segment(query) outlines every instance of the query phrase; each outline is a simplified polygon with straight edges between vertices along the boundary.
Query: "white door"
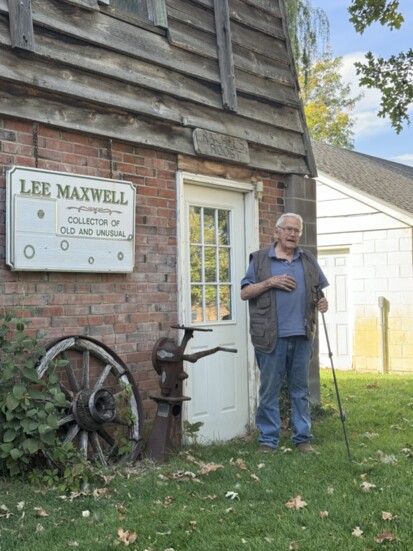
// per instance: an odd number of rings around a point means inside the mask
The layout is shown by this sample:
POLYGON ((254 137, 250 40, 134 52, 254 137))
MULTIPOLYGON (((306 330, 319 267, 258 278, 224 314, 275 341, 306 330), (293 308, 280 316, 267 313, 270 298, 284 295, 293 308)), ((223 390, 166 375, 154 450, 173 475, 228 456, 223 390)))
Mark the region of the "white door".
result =
MULTIPOLYGON (((351 332, 349 305, 348 274, 348 267, 349 255, 347 251, 342 253, 335 251, 330 254, 327 252, 319 252, 318 261, 330 284, 324 291, 329 302, 329 311, 324 315, 333 363, 334 367, 340 369, 351 369, 352 365, 352 355, 351 332)), ((331 363, 329 353, 322 316, 319 314, 319 335, 320 367, 330 367, 331 363)))
POLYGON ((247 347, 248 335, 245 303, 240 299, 240 282, 245 272, 246 263, 244 194, 236 191, 185 184, 184 189, 184 210, 181 214, 183 236, 183 291, 184 301, 183 324, 204 330, 196 331, 187 346, 186 353, 193 353, 212 349, 218 346, 237 350, 236 353, 220 351, 202 358, 195 363, 185 362, 185 370, 189 376, 185 383, 185 394, 192 399, 184 404, 184 418, 191 423, 203 423, 198 435, 201 443, 229 439, 247 432, 249 416, 247 347))

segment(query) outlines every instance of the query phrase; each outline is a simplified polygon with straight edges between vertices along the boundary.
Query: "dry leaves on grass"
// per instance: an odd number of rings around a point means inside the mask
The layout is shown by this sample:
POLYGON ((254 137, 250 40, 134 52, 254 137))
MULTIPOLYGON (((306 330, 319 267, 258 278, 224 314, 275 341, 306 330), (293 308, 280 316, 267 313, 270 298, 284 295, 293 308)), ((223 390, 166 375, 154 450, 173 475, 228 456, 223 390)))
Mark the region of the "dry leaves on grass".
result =
POLYGON ((3 517, 4 517, 7 519, 9 519, 13 514, 8 508, 6 505, 2 504, 1 506, 0 504, 0 509, 1 513, 0 514, 0 518, 3 517))
POLYGON ((366 481, 364 481, 361 485, 362 491, 365 492, 369 492, 371 489, 376 488, 376 485, 368 482, 366 481))
POLYGON ((117 532, 118 534, 118 542, 124 544, 122 545, 128 546, 136 541, 137 537, 137 533, 133 531, 127 530, 123 530, 123 528, 119 527, 117 532))
POLYGON ((50 515, 45 511, 45 509, 41 507, 34 507, 34 509, 36 516, 41 517, 46 517, 50 515))
POLYGON ((360 528, 359 526, 355 526, 357 527, 352 531, 352 535, 356 537, 361 537, 363 533, 363 532, 360 528))
POLYGON ((159 500, 154 501, 155 504, 158 504, 163 506, 166 507, 172 504, 174 500, 175 499, 171 496, 166 496, 163 501, 159 500))
POLYGON ((189 454, 185 458, 190 462, 195 464, 199 467, 199 471, 198 474, 202 475, 206 475, 219 469, 223 468, 223 465, 219 464, 209 463, 205 463, 198 461, 197 461, 195 457, 189 454))
POLYGON ((393 533, 388 531, 384 531, 383 533, 375 537, 374 539, 377 543, 381 543, 384 541, 391 541, 398 540, 398 539, 393 533))
POLYGON ((295 510, 303 508, 307 506, 307 502, 303 501, 299 495, 294 498, 292 498, 286 503, 286 507, 290 509, 295 509, 295 510))
POLYGON ((394 515, 392 513, 383 511, 382 514, 382 519, 385 520, 392 521, 396 519, 397 517, 394 515))
POLYGON ((171 480, 185 480, 196 479, 196 475, 194 472, 190 471, 184 471, 180 470, 173 473, 171 472, 165 472, 163 476, 165 478, 171 480))

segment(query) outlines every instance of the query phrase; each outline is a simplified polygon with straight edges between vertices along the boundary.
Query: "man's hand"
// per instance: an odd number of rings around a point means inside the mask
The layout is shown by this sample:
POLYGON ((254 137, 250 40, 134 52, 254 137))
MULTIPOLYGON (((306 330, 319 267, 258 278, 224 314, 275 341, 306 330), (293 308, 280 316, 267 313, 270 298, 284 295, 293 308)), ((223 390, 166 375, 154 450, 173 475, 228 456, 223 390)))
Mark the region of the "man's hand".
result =
POLYGON ((275 276, 270 277, 267 281, 269 287, 275 287, 281 290, 288 291, 293 291, 296 287, 296 283, 295 279, 290 276, 286 274, 275 276))
POLYGON ((328 309, 328 302, 326 298, 324 297, 323 297, 319 299, 317 303, 317 307, 320 313, 326 313, 328 309))

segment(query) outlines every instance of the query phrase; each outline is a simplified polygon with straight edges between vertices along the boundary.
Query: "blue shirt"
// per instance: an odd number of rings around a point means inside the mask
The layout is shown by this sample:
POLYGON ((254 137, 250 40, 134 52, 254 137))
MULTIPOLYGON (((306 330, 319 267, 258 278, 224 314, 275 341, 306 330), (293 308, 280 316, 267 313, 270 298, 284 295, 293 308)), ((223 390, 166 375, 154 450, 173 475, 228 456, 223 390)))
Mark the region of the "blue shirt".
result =
MULTIPOLYGON (((271 272, 272 276, 282 275, 287 274, 296 280, 296 288, 290 292, 275 288, 278 328, 278 336, 285 337, 301 335, 306 335, 305 319, 306 317, 306 294, 304 274, 302 261, 300 257, 301 248, 296 249, 291 262, 286 259, 278 258, 275 251, 275 244, 270 249, 269 255, 271 260, 271 272)), ((251 261, 247 271, 241 282, 241 288, 246 285, 252 284, 256 284, 256 279, 253 260, 251 261)), ((328 286, 328 281, 319 266, 319 279, 321 288, 328 286)))

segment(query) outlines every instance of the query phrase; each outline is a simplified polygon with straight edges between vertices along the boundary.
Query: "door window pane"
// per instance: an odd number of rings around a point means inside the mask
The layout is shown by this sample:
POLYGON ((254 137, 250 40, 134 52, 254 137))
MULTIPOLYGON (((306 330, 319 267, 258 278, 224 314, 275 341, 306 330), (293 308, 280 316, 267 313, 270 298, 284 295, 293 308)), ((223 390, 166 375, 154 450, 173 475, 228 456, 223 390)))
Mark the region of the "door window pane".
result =
POLYGON ((230 321, 234 319, 233 306, 233 294, 234 290, 232 278, 232 265, 231 261, 232 249, 231 226, 231 210, 220 209, 190 205, 188 214, 189 222, 189 235, 190 271, 192 323, 200 323, 230 321))

